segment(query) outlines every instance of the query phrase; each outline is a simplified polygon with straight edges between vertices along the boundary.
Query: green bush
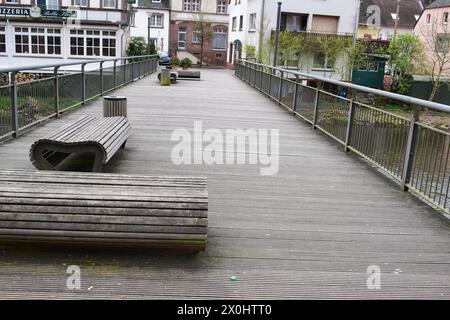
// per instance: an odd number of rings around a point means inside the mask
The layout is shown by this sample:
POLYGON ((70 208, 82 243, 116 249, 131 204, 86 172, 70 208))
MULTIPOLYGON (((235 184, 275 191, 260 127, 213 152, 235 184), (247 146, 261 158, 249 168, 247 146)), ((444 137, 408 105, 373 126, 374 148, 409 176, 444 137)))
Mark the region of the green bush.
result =
POLYGON ((180 59, 177 57, 172 57, 170 61, 171 66, 172 65, 179 66, 180 64, 180 59))
POLYGON ((192 67, 192 62, 189 58, 185 58, 180 61, 180 66, 183 68, 188 68, 192 67))
POLYGON ((136 39, 132 39, 129 43, 126 52, 127 56, 139 56, 146 55, 147 53, 147 46, 143 40, 136 39))

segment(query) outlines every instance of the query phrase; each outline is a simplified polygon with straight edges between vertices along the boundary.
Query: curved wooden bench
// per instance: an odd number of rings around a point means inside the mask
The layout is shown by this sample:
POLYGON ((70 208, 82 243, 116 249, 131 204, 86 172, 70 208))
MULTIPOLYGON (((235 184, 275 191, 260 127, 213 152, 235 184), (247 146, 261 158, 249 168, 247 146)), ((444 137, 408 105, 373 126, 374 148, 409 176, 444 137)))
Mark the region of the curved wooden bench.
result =
POLYGON ((60 128, 56 131, 36 141, 30 148, 30 159, 32 163, 37 169, 44 170, 58 170, 58 166, 68 157, 73 154, 90 153, 94 154, 95 158, 92 171, 102 171, 102 165, 108 162, 120 148, 124 148, 131 129, 131 125, 126 117, 108 117, 108 118, 89 116, 84 116, 74 122, 60 128))
POLYGON ((39 171, 35 172, 21 171, 0 171, 0 242, 11 244, 29 243, 36 244, 52 244, 124 247, 129 248, 142 247, 196 251, 202 251, 206 249, 208 213, 208 199, 206 178, 184 177, 160 177, 95 173, 39 171))
POLYGON ((201 76, 201 72, 200 71, 188 70, 178 70, 177 74, 179 80, 200 80, 201 76))

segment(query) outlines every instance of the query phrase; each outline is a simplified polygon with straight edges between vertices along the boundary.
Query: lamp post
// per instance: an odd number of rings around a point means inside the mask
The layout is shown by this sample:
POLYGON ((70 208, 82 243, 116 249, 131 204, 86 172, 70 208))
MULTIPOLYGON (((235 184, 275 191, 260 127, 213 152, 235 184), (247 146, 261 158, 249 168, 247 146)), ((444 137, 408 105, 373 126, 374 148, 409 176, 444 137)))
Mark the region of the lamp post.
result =
POLYGON ((279 41, 279 37, 281 18, 281 8, 282 2, 280 1, 278 1, 277 18, 276 28, 275 41, 275 46, 274 57, 273 66, 276 67, 277 67, 278 52, 279 41))
POLYGON ((148 52, 146 53, 150 54, 150 47, 151 31, 150 33, 151 29, 151 17, 152 16, 148 17, 148 24, 147 29, 148 27, 147 43, 147 48, 148 52))

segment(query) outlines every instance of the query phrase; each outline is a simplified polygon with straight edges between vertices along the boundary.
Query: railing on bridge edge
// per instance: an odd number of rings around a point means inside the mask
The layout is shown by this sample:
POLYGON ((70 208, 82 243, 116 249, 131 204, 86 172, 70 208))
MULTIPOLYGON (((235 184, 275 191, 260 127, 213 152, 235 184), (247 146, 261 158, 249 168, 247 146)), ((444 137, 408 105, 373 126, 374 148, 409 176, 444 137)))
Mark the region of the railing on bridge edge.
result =
POLYGON ((299 117, 341 144, 346 152, 351 151, 366 159, 392 177, 404 190, 413 192, 438 208, 449 214, 450 204, 449 194, 450 170, 449 152, 450 148, 450 133, 430 126, 420 122, 418 110, 422 107, 450 113, 450 106, 436 103, 312 75, 269 66, 243 60, 238 60, 234 74, 280 104, 299 117), (409 104, 416 110, 413 117, 409 118, 400 116, 362 102, 358 101, 356 92, 375 95, 409 104), (353 93, 348 98, 344 98, 323 89, 325 83, 345 87, 353 93), (311 80, 317 83, 316 87, 308 86, 303 80, 311 80))
POLYGON ((0 68, 0 75, 4 75, 7 80, 5 85, 0 84, 0 141, 13 137, 19 136, 20 132, 49 118, 56 117, 65 112, 127 84, 155 72, 158 64, 157 55, 146 55, 142 56, 94 60, 56 64, 26 66, 19 68, 0 68), (40 79, 18 82, 15 77, 19 72, 43 74, 47 76, 40 79), (69 66, 74 70, 68 71, 61 68, 69 66))

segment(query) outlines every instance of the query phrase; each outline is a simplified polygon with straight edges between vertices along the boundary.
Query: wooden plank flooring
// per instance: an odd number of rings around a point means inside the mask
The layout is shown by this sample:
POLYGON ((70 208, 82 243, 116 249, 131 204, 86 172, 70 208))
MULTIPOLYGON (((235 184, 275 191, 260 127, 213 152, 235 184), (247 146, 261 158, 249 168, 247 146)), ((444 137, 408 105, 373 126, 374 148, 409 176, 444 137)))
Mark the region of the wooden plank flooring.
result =
MULTIPOLYGON (((0 298, 103 298, 126 299, 159 298, 260 298, 287 299, 310 298, 427 298, 450 299, 450 227, 435 212, 409 194, 400 191, 384 178, 352 155, 346 154, 333 142, 290 115, 271 101, 224 70, 202 70, 202 81, 180 81, 171 87, 159 87, 153 76, 123 88, 115 93, 128 97, 128 115, 133 128, 124 153, 121 149, 103 170, 108 172, 171 176, 206 176, 208 180, 209 208, 209 234, 207 251, 198 255, 171 254, 164 252, 114 252, 101 250, 87 251, 59 248, 23 249, 0 247, 0 298), (258 166, 242 165, 173 165, 170 155, 175 142, 169 140, 174 129, 183 128, 193 131, 193 120, 202 120, 204 129, 269 128, 280 129, 280 172, 274 176, 260 176, 258 166), (81 290, 66 289, 66 268, 70 265, 81 266, 81 290), (377 264, 382 270, 380 290, 368 290, 366 268, 377 264), (236 282, 228 280, 231 275, 239 277, 236 282)), ((32 142, 65 123, 84 115, 101 115, 102 100, 96 101, 58 119, 50 121, 19 138, 0 145, 0 169, 33 169, 27 154, 32 142)))

